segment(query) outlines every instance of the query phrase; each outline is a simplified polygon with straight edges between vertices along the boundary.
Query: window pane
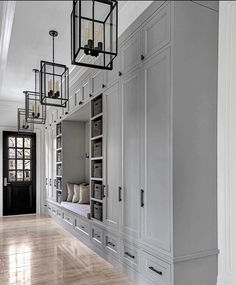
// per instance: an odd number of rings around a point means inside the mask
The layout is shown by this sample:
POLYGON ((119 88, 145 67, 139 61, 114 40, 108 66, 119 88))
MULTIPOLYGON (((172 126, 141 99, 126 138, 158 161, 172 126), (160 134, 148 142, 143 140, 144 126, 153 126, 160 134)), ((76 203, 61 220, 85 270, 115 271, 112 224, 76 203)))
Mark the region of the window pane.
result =
POLYGON ((8 140, 8 146, 11 147, 15 147, 15 138, 13 137, 9 137, 8 140))
POLYGON ((17 181, 23 181, 23 171, 17 171, 17 181))
POLYGON ((23 149, 17 149, 17 158, 23 158, 23 149))
POLYGON ((19 170, 23 170, 23 160, 17 160, 17 169, 19 170))
POLYGON ((25 146, 24 144, 25 148, 30 148, 31 146, 31 139, 29 138, 25 138, 24 140, 25 146))
POLYGON ((9 160, 9 170, 11 170, 15 169, 15 160, 9 160))
POLYGON ((11 158, 15 158, 15 149, 11 149, 10 147, 8 157, 11 158))
POLYGON ((30 159, 30 149, 25 149, 24 152, 24 158, 26 159, 30 159))
POLYGON ((25 169, 30 169, 31 164, 30 166, 30 160, 25 160, 25 169))
POLYGON ((22 148, 23 146, 23 138, 17 138, 17 147, 18 147, 22 148))
POLYGON ((31 179, 31 175, 30 171, 26 170, 25 172, 24 170, 24 181, 30 181, 31 179))
POLYGON ((11 182, 15 181, 15 171, 9 171, 9 175, 8 180, 11 182))

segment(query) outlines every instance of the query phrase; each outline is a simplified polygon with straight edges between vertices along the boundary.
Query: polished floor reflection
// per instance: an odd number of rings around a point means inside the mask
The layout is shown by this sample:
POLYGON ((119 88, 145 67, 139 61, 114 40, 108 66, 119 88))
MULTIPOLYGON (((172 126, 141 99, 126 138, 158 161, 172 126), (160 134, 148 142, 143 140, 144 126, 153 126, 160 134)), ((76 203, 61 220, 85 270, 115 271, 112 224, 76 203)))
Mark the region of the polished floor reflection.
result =
POLYGON ((54 223, 50 218, 35 216, 26 216, 22 217, 8 217, 0 218, 0 285, 16 284, 19 285, 29 285, 33 284, 44 285, 96 285, 132 285, 124 275, 116 271, 113 267, 75 238, 54 223))

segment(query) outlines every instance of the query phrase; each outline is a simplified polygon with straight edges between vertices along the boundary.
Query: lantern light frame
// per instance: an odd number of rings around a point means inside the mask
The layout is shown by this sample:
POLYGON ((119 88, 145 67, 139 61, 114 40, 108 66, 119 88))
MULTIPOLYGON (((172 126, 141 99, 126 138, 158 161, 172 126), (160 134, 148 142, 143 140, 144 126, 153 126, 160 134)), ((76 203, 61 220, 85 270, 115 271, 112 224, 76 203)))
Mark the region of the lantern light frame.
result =
POLYGON ((50 29, 49 34, 52 38, 52 47, 53 51, 52 56, 52 62, 48 61, 40 60, 40 77, 39 86, 40 100, 42 105, 58 107, 66 108, 67 104, 69 100, 69 70, 67 66, 63 64, 55 63, 55 58, 54 56, 55 52, 55 48, 54 39, 58 36, 58 32, 50 29))
POLYGON ((27 122, 26 117, 26 110, 22 108, 18 108, 17 113, 18 111, 17 115, 18 121, 18 132, 25 132, 30 133, 34 132, 34 123, 32 122, 27 122), (21 117, 23 121, 22 123, 21 121, 21 117))
POLYGON ((71 61, 73 65, 95 68, 106 70, 113 70, 113 62, 118 53, 118 0, 90 0, 86 1, 80 0, 73 0, 73 9, 71 15, 71 61), (105 5, 109 5, 110 9, 104 20, 99 20, 95 18, 95 3, 100 3, 105 5), (82 21, 87 21, 92 24, 91 39, 88 35, 88 40, 84 46, 82 43, 82 34, 86 32, 82 30, 82 21), (92 2, 92 17, 87 17, 82 15, 82 2, 92 2), (94 47, 95 42, 95 23, 103 26, 102 31, 101 40, 97 42, 97 46, 94 47), (106 38, 109 34, 110 40, 110 50, 106 50, 106 38), (76 25, 78 25, 78 47, 76 47, 76 33, 77 29, 76 25), (91 61, 91 57, 97 58, 98 56, 101 60, 93 60, 91 61), (108 33, 106 31, 106 26, 110 27, 108 33), (90 58, 86 62, 86 56, 90 58), (112 20, 115 14, 115 21, 112 20), (111 18, 109 25, 107 22, 111 18), (107 63, 106 61, 108 56, 109 60, 107 63), (77 7, 78 9, 78 13, 76 13, 77 7), (114 51, 113 48, 114 44, 115 46, 114 51), (85 59, 85 62, 81 61, 85 59))
POLYGON ((40 94, 37 90, 37 75, 39 72, 39 70, 37 69, 33 69, 33 71, 35 74, 35 91, 23 91, 23 92, 25 95, 25 101, 26 119, 28 123, 34 122, 32 123, 36 124, 45 124, 46 122, 46 105, 42 105, 41 102, 40 98, 40 94))

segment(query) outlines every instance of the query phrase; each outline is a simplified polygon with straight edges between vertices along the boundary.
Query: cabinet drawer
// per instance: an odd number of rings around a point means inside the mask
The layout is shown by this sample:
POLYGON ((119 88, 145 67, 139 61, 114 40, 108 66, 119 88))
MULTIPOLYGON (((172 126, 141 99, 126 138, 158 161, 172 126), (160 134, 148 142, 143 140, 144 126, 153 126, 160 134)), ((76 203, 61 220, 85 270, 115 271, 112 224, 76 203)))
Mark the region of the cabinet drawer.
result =
POLYGON ((53 215, 57 215, 57 209, 54 207, 52 207, 52 211, 53 215))
POLYGON ((142 257, 142 271, 143 275, 152 281, 156 284, 170 284, 171 276, 171 268, 170 264, 167 263, 149 254, 150 253, 143 252, 142 257))
POLYGON ((115 236, 108 234, 110 233, 105 233, 105 246, 107 251, 114 255, 118 256, 119 252, 119 243, 118 238, 114 237, 115 236))
POLYGON ((57 211, 57 216, 62 219, 63 217, 63 213, 59 208, 57 211))
POLYGON ((159 50, 170 42, 170 6, 169 4, 163 8, 146 23, 142 30, 142 38, 143 54, 146 60, 146 58, 147 58, 159 50))
POLYGON ((103 244, 103 231, 101 229, 94 226, 92 226, 91 229, 91 240, 96 246, 100 246, 100 248, 103 244))
POLYGON ((122 245, 122 258, 124 262, 136 270, 139 271, 140 263, 140 249, 129 244, 125 242, 122 245))
POLYGON ((64 221, 71 225, 73 225, 73 217, 70 215, 66 213, 64 213, 63 218, 64 221))
POLYGON ((52 212, 52 208, 51 205, 47 205, 48 212, 51 213, 52 212))
POLYGON ((75 218, 75 230, 81 234, 88 236, 89 236, 90 231, 90 227, 89 223, 87 223, 77 218, 75 218))

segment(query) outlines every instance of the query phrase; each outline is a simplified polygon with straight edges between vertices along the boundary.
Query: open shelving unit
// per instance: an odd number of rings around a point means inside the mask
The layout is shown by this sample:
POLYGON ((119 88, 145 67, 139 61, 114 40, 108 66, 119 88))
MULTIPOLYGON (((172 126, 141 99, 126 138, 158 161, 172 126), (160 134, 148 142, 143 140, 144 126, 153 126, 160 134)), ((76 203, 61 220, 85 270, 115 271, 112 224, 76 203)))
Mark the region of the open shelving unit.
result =
POLYGON ((103 173, 103 166, 104 162, 103 157, 103 101, 103 95, 101 94, 95 98, 91 102, 91 116, 90 120, 91 132, 91 137, 90 148, 91 146, 90 155, 90 177, 91 199, 90 203, 91 209, 91 218, 102 223, 103 219, 103 207, 104 205, 103 200, 104 196, 103 173))
POLYGON ((60 203, 62 199, 62 152, 62 127, 61 123, 58 123, 56 126, 56 182, 55 180, 56 186, 56 196, 57 202, 59 202, 60 203))

